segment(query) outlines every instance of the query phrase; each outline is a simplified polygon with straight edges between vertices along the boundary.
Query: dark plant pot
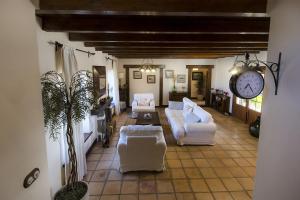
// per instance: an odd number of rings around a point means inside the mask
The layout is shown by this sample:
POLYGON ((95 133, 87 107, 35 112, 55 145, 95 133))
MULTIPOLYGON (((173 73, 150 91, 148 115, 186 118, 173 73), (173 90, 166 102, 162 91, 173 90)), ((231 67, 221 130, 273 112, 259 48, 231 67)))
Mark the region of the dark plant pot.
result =
POLYGON ((84 182, 76 182, 75 181, 73 189, 71 186, 66 186, 59 190, 55 195, 54 200, 88 200, 89 196, 88 191, 88 185, 84 182))

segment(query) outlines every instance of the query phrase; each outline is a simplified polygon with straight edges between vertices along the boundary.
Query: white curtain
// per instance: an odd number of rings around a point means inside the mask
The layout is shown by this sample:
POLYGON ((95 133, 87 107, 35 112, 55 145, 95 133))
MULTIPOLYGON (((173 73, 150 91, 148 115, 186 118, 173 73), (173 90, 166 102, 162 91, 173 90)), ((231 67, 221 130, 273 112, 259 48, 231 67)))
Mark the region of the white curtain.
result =
MULTIPOLYGON (((73 74, 78 71, 78 67, 76 58, 75 53, 73 49, 68 47, 58 48, 58 50, 56 53, 56 70, 62 74, 68 86, 69 86, 70 81, 73 74)), ((78 168, 78 180, 82 180, 87 171, 86 159, 83 147, 84 143, 84 136, 82 131, 83 129, 83 122, 77 124, 73 124, 73 136, 77 158, 78 168)), ((61 149, 61 161, 65 164, 66 168, 66 180, 69 173, 68 162, 69 164, 68 151, 68 146, 65 132, 67 127, 64 127, 64 131, 61 135, 61 143, 60 141, 61 149)))
POLYGON ((108 75, 111 75, 111 79, 109 81, 109 85, 113 86, 112 87, 112 93, 113 101, 115 105, 115 111, 118 116, 120 112, 120 107, 119 90, 119 81, 118 77, 117 64, 115 60, 111 61, 112 60, 109 60, 111 64, 112 69, 111 70, 108 75))

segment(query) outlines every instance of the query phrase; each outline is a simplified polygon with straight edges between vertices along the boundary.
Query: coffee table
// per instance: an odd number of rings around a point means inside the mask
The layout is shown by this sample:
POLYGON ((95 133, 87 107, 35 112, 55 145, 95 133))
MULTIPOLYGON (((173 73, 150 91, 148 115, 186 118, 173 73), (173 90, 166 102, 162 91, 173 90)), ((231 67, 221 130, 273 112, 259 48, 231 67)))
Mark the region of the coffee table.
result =
POLYGON ((159 117, 158 112, 138 112, 138 115, 136 119, 128 118, 127 123, 126 121, 126 125, 146 125, 161 126, 160 120, 159 117), (145 113, 146 114, 149 113, 151 114, 151 118, 149 119, 144 118, 145 113))

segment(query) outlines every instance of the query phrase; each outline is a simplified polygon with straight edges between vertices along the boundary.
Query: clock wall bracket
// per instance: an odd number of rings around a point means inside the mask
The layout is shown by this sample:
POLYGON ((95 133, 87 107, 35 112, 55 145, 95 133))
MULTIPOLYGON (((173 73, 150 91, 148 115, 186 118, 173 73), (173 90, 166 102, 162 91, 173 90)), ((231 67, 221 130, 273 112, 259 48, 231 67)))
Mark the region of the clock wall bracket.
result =
POLYGON ((250 56, 248 52, 246 52, 245 59, 245 61, 235 61, 234 67, 235 66, 239 63, 241 63, 249 69, 260 71, 262 71, 262 67, 266 67, 271 73, 274 81, 275 89, 275 95, 279 94, 278 93, 279 78, 280 73, 281 61, 281 51, 279 54, 277 64, 276 62, 272 62, 266 61, 266 62, 259 60, 258 59, 255 53, 255 60, 249 60, 250 56))

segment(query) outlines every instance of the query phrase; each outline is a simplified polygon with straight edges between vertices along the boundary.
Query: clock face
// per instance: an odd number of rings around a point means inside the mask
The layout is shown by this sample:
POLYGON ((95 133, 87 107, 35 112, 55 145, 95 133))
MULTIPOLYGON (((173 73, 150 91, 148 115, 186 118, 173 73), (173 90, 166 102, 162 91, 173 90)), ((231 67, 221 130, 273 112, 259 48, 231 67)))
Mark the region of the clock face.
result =
POLYGON ((247 99, 251 99, 259 95, 262 91, 264 87, 264 79, 261 74, 255 71, 247 71, 240 74, 240 75, 237 79, 235 85, 236 91, 240 97, 247 99))

